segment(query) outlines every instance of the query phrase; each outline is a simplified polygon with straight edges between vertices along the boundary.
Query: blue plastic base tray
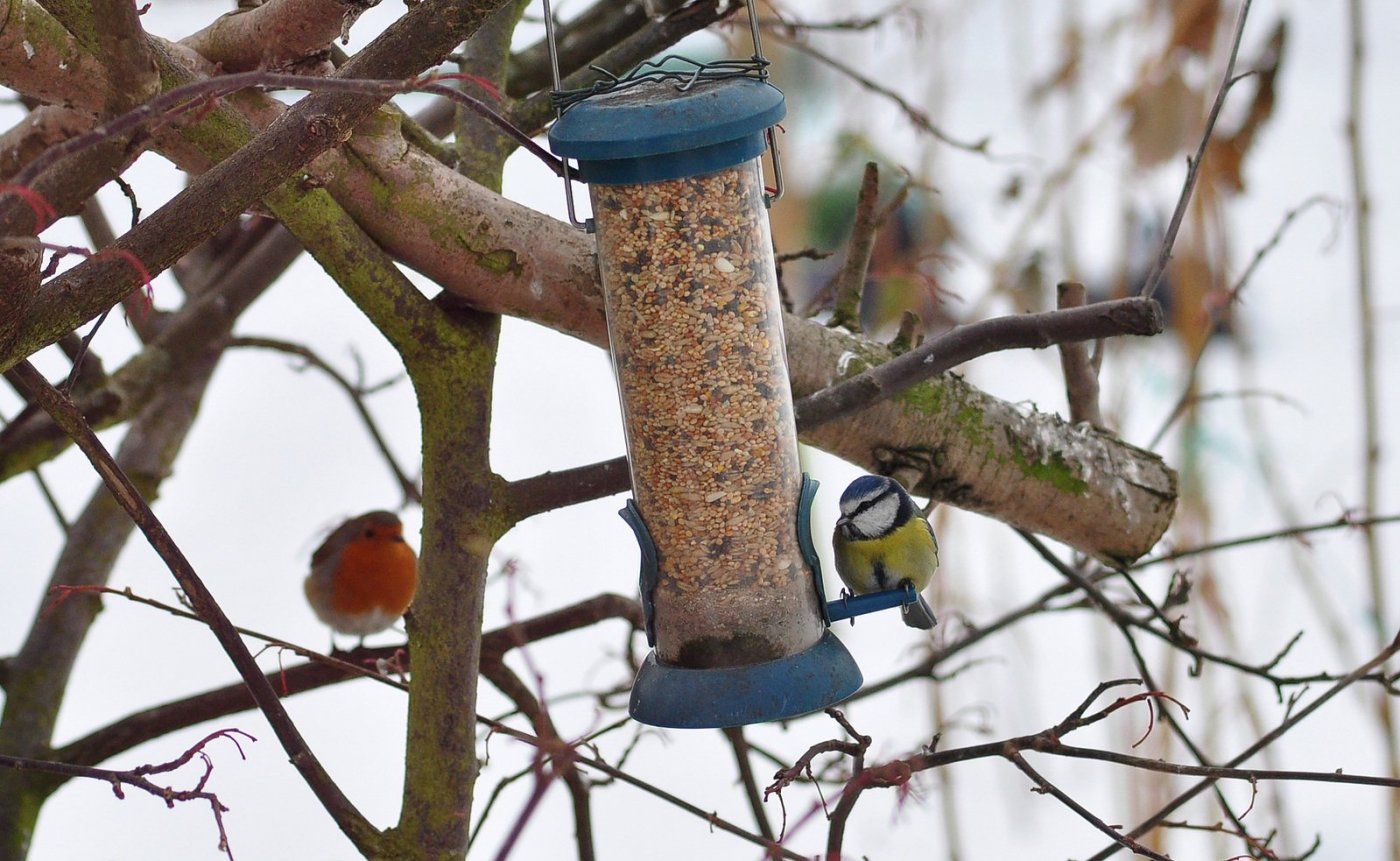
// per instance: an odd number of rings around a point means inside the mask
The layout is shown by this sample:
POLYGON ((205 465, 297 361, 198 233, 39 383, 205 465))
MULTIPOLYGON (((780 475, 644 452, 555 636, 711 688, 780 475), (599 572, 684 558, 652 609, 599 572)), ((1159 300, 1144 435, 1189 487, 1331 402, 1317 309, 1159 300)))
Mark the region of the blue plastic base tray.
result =
POLYGON ((805 651, 787 657, 750 666, 710 669, 693 669, 662 663, 652 651, 640 667, 632 689, 629 711, 633 719, 649 725, 672 728, 720 728, 772 721, 799 716, 839 702, 858 690, 864 680, 860 670, 840 640, 827 630, 819 641, 805 651))

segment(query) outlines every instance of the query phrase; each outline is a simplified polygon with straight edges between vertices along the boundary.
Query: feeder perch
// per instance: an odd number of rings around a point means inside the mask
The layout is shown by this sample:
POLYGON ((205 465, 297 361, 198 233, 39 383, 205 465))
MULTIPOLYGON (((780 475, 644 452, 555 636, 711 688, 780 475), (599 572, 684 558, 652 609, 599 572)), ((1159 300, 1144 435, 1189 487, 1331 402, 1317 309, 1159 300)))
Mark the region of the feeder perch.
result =
POLYGON ((588 183, 611 348, 623 411, 634 498, 621 513, 636 533, 642 552, 642 594, 651 652, 633 686, 630 711, 639 722, 672 727, 720 727, 782 719, 818 710, 858 690, 862 676, 848 652, 831 633, 807 523, 814 484, 801 474, 761 163, 774 124, 785 114, 783 95, 760 76, 733 75, 711 80, 698 74, 687 80, 648 80, 585 98, 566 108, 548 135, 556 154, 577 160, 577 176, 588 183))

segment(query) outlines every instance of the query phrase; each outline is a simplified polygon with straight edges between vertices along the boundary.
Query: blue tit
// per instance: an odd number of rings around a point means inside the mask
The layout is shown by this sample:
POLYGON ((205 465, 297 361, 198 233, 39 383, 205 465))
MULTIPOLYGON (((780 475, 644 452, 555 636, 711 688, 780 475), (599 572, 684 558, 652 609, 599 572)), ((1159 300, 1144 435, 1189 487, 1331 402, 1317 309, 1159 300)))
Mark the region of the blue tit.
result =
MULTIPOLYGON (((853 593, 862 594, 901 588, 909 582, 917 595, 928 584, 939 563, 937 540, 932 529, 907 492, 892 478, 866 475, 852 481, 840 498, 840 515, 833 535, 836 569, 841 578, 853 593)), ((928 605, 920 594, 916 603, 903 605, 904 622, 908 626, 928 630, 937 623, 928 605)))

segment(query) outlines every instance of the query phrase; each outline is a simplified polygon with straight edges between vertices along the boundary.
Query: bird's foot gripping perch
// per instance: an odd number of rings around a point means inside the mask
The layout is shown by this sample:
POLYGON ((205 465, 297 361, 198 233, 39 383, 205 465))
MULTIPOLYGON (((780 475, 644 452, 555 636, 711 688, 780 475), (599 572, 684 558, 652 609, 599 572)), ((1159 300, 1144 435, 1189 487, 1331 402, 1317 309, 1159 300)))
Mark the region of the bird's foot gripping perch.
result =
POLYGON ((900 607, 906 625, 925 630, 932 629, 937 623, 936 617, 927 602, 910 581, 905 580, 896 588, 856 596, 843 588, 840 598, 826 602, 827 615, 831 622, 847 619, 854 621, 854 617, 894 607, 900 607))

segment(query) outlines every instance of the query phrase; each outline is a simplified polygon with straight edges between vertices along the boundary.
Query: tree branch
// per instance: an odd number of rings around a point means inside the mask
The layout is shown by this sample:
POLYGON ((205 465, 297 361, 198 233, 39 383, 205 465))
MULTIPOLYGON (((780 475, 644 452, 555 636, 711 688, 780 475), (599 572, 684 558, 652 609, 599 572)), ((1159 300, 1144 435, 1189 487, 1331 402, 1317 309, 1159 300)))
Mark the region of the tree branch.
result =
MULTIPOLYGON (((1086 422, 1101 430, 1105 428, 1099 406, 1099 389, 1098 372, 1090 358, 1088 349, 1082 341, 1059 343, 1062 370, 1065 381, 1070 422, 1074 424, 1086 422)), ((1060 311, 1085 306, 1086 289, 1082 283, 1070 281, 1060 282, 1057 288, 1057 306, 1060 311)))
POLYGON ((1234 70, 1252 0, 1242 0, 1238 14, 1227 64, 1209 114, 1195 156, 1188 158, 1186 176, 1176 205, 1163 237, 1157 258, 1144 280, 1140 295, 1150 298, 1156 290, 1170 260, 1174 245, 1194 190, 1202 162, 1227 94, 1237 80, 1234 76, 1234 70))
POLYGON ((1163 330, 1163 318, 1160 306, 1151 299, 1129 298, 1102 302, 1078 308, 993 318, 957 327, 904 354, 800 400, 795 405, 796 418, 801 428, 813 428, 900 394, 917 383, 946 372, 971 359, 997 351, 1022 348, 1042 348, 1059 343, 1090 340, 1124 334, 1155 335, 1163 330))
POLYGON ((185 44, 228 72, 238 72, 259 69, 294 69, 329 62, 329 48, 336 38, 348 33, 355 20, 368 9, 378 5, 379 0, 269 0, 260 5, 241 8, 220 17, 213 23, 183 40, 185 44))
POLYGON ((40 772, 65 778, 78 777, 93 779, 109 783, 118 799, 125 798, 122 787, 136 788, 161 799, 172 809, 177 802, 204 801, 210 805, 219 837, 218 848, 234 861, 222 815, 229 810, 221 803, 216 794, 205 789, 214 767, 213 760, 203 749, 207 744, 217 738, 225 738, 233 742, 242 758, 246 759, 237 738, 240 734, 250 741, 257 741, 251 735, 236 729, 222 729, 207 736, 176 759, 165 763, 139 766, 129 770, 113 770, 74 765, 67 763, 0 755, 0 766, 23 772, 40 772), (168 773, 185 765, 196 756, 201 758, 205 770, 193 789, 177 790, 170 786, 160 786, 149 779, 148 775, 168 773))
POLYGON ((56 390, 26 361, 15 367, 16 375, 28 397, 41 404, 72 437, 121 506, 125 509, 176 578, 198 614, 208 624, 244 680, 293 763, 323 806, 350 840, 367 853, 377 832, 341 791, 314 757, 237 633, 213 597, 131 481, 123 473, 71 403, 56 390))
POLYGON ((352 382, 308 347, 279 339, 259 337, 243 336, 232 339, 229 343, 229 347, 252 347, 270 350, 302 358, 309 366, 314 367, 326 374, 349 398, 382 458, 390 469, 404 496, 404 501, 421 504, 422 495, 416 481, 410 477, 398 462, 379 429, 365 402, 366 391, 362 385, 352 382))

